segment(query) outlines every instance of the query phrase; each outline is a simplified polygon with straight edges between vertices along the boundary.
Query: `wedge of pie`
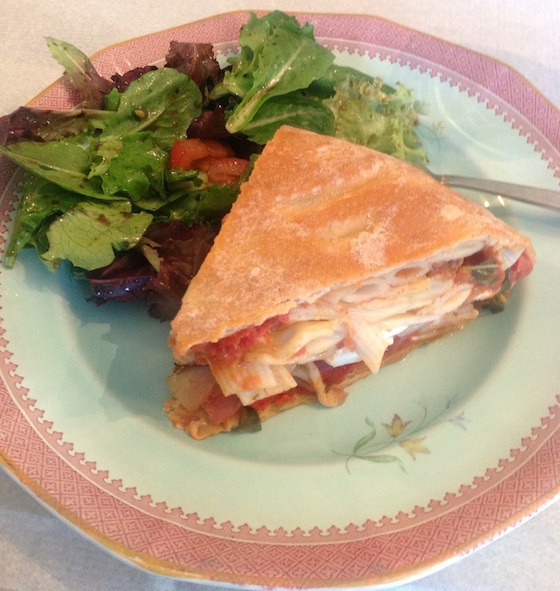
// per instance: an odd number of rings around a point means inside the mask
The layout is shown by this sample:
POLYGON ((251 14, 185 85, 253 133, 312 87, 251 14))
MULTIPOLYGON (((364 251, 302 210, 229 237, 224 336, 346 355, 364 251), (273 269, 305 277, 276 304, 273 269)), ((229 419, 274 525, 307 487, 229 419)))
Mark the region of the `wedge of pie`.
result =
POLYGON ((511 287, 531 272, 536 257, 530 239, 496 218, 489 211, 440 184, 414 166, 349 142, 283 126, 266 146, 227 217, 203 265, 186 292, 180 311, 172 322, 170 340, 176 369, 167 381, 172 395, 164 407, 174 425, 196 438, 241 428, 258 429, 262 421, 299 404, 315 402, 334 407, 345 401, 349 384, 379 370, 383 364, 400 359, 419 345, 458 330, 478 316, 481 308, 503 304, 511 287))

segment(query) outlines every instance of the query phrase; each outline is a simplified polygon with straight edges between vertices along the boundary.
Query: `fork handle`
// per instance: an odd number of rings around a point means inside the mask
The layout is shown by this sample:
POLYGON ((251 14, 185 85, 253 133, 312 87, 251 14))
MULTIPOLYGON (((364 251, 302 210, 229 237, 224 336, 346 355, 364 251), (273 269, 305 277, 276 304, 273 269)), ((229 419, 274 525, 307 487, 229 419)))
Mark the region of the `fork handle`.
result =
POLYGON ((439 178, 443 184, 455 187, 474 189, 507 197, 520 201, 549 208, 560 211, 560 191, 537 188, 504 182, 453 175, 446 175, 439 178))

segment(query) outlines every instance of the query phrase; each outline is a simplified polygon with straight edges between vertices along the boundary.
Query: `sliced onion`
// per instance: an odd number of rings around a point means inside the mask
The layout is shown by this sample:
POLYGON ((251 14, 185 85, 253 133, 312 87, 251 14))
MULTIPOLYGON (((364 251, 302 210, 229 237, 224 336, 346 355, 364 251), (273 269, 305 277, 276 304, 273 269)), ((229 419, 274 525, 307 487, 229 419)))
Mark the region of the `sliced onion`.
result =
POLYGON ((188 412, 195 412, 207 398, 216 382, 208 366, 177 366, 175 370, 167 379, 167 384, 172 394, 188 412))

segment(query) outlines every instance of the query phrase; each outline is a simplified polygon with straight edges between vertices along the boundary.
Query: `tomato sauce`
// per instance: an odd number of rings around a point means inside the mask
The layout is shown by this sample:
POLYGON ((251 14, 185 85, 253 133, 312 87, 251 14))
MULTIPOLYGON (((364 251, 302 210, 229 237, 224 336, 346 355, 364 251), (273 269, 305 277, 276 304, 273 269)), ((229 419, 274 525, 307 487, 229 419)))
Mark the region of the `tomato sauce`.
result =
POLYGON ((509 278, 512 283, 516 283, 517 282, 525 277, 530 274, 533 268, 533 263, 527 252, 523 252, 519 258, 509 270, 509 278))
POLYGON ((268 334, 273 330, 288 321, 288 315, 284 315, 271 318, 260 325, 243 329, 221 339, 215 343, 208 343, 202 346, 200 353, 202 353, 215 364, 231 363, 242 358, 245 353, 262 337, 268 334))

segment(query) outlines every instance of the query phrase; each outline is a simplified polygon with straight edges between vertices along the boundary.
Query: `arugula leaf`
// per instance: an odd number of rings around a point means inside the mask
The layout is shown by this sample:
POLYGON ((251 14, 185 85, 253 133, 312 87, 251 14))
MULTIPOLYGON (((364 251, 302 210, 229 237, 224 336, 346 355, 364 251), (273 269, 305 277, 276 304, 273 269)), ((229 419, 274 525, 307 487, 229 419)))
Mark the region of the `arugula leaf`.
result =
POLYGON ((251 13, 248 20, 241 28, 239 35, 240 52, 237 56, 231 57, 228 61, 232 66, 231 70, 225 72, 224 81, 213 89, 211 97, 216 98, 230 94, 242 98, 250 91, 253 84, 253 77, 251 72, 257 68, 261 51, 269 42, 273 31, 279 27, 290 29, 296 34, 300 33, 313 38, 313 29, 308 25, 301 27, 295 18, 287 15, 280 11, 274 11, 260 18, 256 14, 251 13))
POLYGON ((309 22, 301 26, 296 18, 285 13, 279 10, 275 10, 259 18, 253 12, 250 16, 247 22, 240 30, 239 41, 240 45, 249 49, 254 54, 261 50, 269 41, 271 35, 277 28, 284 28, 298 34, 304 35, 314 40, 313 27, 309 22))
POLYGON ((5 147, 0 145, 0 152, 29 172, 36 174, 66 190, 78 193, 82 195, 95 198, 112 199, 112 197, 103 195, 97 183, 93 183, 87 179, 91 154, 90 146, 85 143, 80 144, 81 139, 71 138, 67 140, 54 140, 47 142, 24 141, 5 147))
POLYGON ((136 245, 152 221, 153 216, 145 212, 133 213, 130 201, 121 201, 103 204, 96 202, 83 201, 75 205, 50 224, 46 233, 49 249, 40 255, 45 262, 56 267, 62 259, 67 259, 75 266, 88 271, 108 266, 115 258, 114 250, 127 250, 136 245))
POLYGON ((285 125, 306 129, 324 135, 333 135, 335 130, 335 117, 331 110, 318 99, 306 95, 299 91, 274 97, 264 103, 250 122, 244 126, 243 133, 249 140, 263 145, 269 141, 280 126, 285 125))
POLYGON ((247 124, 252 121, 263 104, 270 98, 306 88, 315 80, 323 75, 333 63, 334 57, 330 51, 315 41, 311 26, 300 27, 295 18, 276 11, 262 18, 252 15, 242 30, 240 36, 241 52, 239 58, 231 60, 233 69, 225 73, 223 82, 216 87, 212 95, 214 98, 231 94, 241 99, 227 120, 226 127, 230 133, 242 131, 247 124))
POLYGON ((170 149, 175 140, 185 135, 190 122, 201 113, 202 105, 202 94, 191 78, 171 68, 160 68, 146 73, 129 85, 122 94, 115 89, 109 94, 106 101, 107 110, 92 113, 92 123, 101 130, 100 137, 111 135, 118 137, 146 130, 151 132, 154 144, 164 149, 170 149))
POLYGON ((102 183, 102 190, 105 195, 123 195, 128 196, 139 207, 150 210, 157 209, 166 198, 164 182, 168 158, 168 153, 153 144, 153 136, 146 132, 125 135, 122 139, 110 136, 99 147, 97 154, 102 156, 102 162, 90 172, 90 178, 96 175, 100 176, 102 183))
POLYGON ((98 107, 102 106, 104 96, 113 88, 113 84, 109 81, 100 76, 89 58, 80 50, 71 44, 51 37, 47 37, 47 45, 52 56, 65 68, 64 76, 69 83, 84 99, 83 105, 98 107))

